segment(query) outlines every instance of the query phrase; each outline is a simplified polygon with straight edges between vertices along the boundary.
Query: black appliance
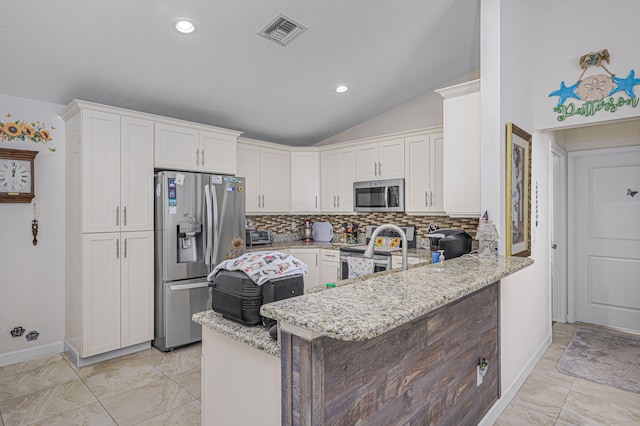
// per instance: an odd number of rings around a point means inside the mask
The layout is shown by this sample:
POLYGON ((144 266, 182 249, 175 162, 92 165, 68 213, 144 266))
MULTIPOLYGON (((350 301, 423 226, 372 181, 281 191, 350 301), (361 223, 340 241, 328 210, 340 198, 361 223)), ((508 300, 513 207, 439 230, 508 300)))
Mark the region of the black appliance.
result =
POLYGON ((472 243, 472 237, 465 231, 457 229, 439 229, 428 235, 431 243, 431 251, 445 250, 444 251, 445 260, 459 257, 471 251, 472 243))
MULTIPOLYGON (((216 276, 213 282, 209 284, 212 294, 212 309, 227 318, 246 325, 257 325, 264 321, 260 313, 260 307, 264 304, 296 296, 302 295, 304 288, 303 276, 299 274, 272 279, 260 286, 256 284, 242 271, 234 271, 222 270, 216 276)), ((269 321, 265 319, 265 324, 269 321)))

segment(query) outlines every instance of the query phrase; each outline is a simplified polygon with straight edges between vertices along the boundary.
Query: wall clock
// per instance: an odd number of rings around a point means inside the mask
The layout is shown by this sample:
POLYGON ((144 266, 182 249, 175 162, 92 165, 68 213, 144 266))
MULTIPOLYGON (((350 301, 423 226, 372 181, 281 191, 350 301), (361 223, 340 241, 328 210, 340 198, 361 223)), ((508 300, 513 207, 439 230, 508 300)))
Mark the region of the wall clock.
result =
POLYGON ((34 197, 34 159, 39 151, 34 151, 11 149, 0 149, 0 202, 14 202, 29 203, 34 197))

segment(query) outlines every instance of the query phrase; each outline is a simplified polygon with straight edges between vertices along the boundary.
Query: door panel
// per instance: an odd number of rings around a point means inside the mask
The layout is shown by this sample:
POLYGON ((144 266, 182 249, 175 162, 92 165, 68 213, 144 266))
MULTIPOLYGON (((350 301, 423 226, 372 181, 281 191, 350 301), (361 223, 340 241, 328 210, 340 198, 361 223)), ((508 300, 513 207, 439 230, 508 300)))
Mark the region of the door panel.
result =
POLYGON ((640 187, 640 146, 621 149, 598 150, 570 153, 572 170, 572 186, 569 190, 574 196, 574 252, 575 260, 572 272, 576 293, 576 320, 596 324, 640 331, 640 243, 640 196, 630 196, 628 189, 640 187))

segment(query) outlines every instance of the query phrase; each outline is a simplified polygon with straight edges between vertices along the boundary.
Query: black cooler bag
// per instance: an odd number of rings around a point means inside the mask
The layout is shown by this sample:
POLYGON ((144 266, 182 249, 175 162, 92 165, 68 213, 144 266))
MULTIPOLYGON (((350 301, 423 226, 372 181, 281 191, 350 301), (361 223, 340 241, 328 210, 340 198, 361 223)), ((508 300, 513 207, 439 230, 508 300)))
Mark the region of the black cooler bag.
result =
POLYGON ((264 304, 296 296, 303 294, 304 284, 302 275, 298 274, 270 280, 258 287, 243 271, 234 271, 222 270, 216 276, 213 282, 208 285, 212 290, 212 309, 225 317, 246 325, 256 325, 261 323, 263 318, 260 314, 260 307, 264 304))

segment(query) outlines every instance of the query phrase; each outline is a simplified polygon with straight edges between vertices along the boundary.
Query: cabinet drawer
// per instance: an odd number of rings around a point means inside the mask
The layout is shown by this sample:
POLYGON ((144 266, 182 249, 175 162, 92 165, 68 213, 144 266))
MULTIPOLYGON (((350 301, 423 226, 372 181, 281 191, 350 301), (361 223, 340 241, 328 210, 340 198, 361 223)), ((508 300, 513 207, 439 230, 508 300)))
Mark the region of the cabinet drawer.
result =
POLYGON ((327 249, 322 249, 321 252, 321 257, 322 261, 327 261, 331 262, 332 261, 339 262, 340 255, 340 251, 339 250, 327 249))

